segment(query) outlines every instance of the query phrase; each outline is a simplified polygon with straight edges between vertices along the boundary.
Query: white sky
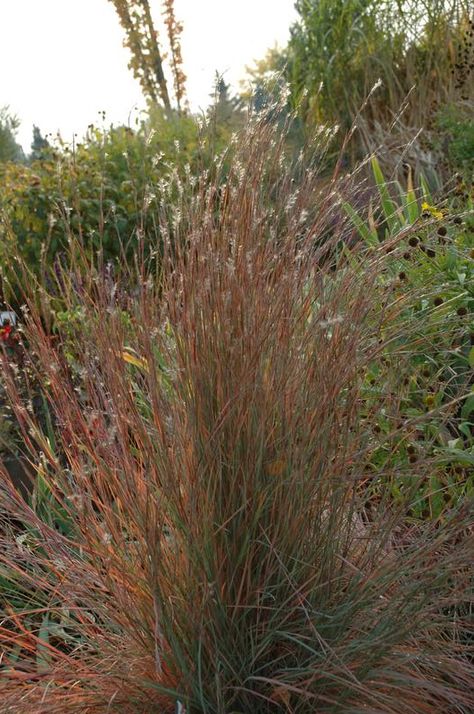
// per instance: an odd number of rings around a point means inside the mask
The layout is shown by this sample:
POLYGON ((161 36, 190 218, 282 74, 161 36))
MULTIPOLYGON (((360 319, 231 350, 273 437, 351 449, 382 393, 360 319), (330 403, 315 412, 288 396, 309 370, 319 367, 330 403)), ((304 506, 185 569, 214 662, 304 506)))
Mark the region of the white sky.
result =
MULTIPOLYGON (((0 0, 0 107, 7 103, 23 122, 17 138, 27 151, 30 147, 33 122, 45 133, 60 131, 65 139, 70 140, 75 131, 81 136, 89 123, 97 123, 99 110, 107 110, 107 122, 127 122, 131 112, 144 105, 139 86, 128 69, 128 52, 122 47, 123 33, 110 0, 0 0)), ((184 69, 188 77, 188 94, 192 109, 207 107, 216 69, 236 89, 244 74, 244 66, 265 55, 266 49, 277 43, 284 46, 289 36, 289 27, 296 17, 293 0, 175 0, 176 16, 184 25, 182 40, 184 69)), ((150 0, 157 19, 160 15, 161 0, 150 0)))

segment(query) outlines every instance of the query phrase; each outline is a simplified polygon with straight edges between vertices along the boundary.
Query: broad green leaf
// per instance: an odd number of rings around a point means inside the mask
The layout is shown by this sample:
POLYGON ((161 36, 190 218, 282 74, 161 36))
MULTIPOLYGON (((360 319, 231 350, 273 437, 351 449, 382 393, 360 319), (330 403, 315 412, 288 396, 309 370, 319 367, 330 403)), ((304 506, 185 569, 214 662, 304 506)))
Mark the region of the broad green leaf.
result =
POLYGON ((474 454, 469 453, 468 451, 464 451, 460 449, 450 449, 448 454, 441 460, 448 463, 455 461, 463 465, 474 466, 474 454))
POLYGON ((430 204, 433 202, 433 201, 429 187, 425 177, 422 173, 420 179, 420 181, 423 193, 423 199, 430 204))
POLYGON ((471 347, 468 358, 469 366, 474 369, 474 346, 472 347, 471 347))
POLYGON ((384 176, 377 158, 374 155, 371 160, 371 163, 374 176, 379 192, 382 207, 385 219, 390 233, 393 234, 399 226, 399 222, 397 216, 397 209, 390 196, 384 176))
POLYGON ((42 673, 46 672, 50 669, 51 655, 49 651, 49 617, 47 613, 43 619, 38 635, 39 642, 37 648, 37 656, 36 656, 38 671, 42 673))
POLYGON ((433 475, 430 480, 430 486, 431 490, 429 496, 431 516, 434 519, 438 518, 442 512, 444 508, 444 500, 442 491, 442 487, 437 477, 433 475))
POLYGON ((376 246, 380 243, 376 232, 369 229, 368 227, 349 203, 345 202, 342 204, 343 208, 349 217, 359 233, 362 239, 370 246, 376 246))
MULTIPOLYGON (((469 422, 464 422, 459 425, 459 430, 467 439, 471 439, 473 433, 472 428, 473 430, 473 426, 474 425, 469 422)), ((471 413, 474 409, 474 405, 473 405, 471 411, 470 409, 471 413)))
POLYGON ((406 201, 406 211, 409 222, 411 224, 415 223, 419 216, 419 209, 417 200, 413 185, 412 172, 410 167, 407 182, 407 191, 405 199, 406 201))

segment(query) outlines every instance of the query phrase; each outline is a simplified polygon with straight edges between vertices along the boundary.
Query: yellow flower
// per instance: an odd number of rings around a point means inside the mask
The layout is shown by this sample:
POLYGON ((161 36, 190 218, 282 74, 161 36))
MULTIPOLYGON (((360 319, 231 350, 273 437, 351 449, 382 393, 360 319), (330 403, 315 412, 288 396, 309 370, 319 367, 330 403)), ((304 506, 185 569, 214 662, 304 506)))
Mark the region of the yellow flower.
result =
POLYGON ((422 211, 425 212, 425 211, 429 213, 435 218, 438 220, 442 220, 444 217, 443 213, 435 207, 431 205, 426 202, 422 202, 422 211))

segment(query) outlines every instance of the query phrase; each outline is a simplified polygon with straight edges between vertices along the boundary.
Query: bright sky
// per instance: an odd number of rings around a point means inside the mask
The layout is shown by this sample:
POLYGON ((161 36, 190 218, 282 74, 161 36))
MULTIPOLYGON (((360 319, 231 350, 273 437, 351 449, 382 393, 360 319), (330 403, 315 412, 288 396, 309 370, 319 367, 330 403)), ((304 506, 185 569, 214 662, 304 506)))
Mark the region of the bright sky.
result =
MULTIPOLYGON (((81 136, 89 123, 97 123, 99 110, 107 110, 107 122, 127 122, 131 114, 144 105, 139 86, 127 68, 128 54, 122 45, 123 35, 114 7, 109 0, 0 0, 0 107, 7 103, 23 122, 17 138, 27 151, 30 147, 33 123, 38 125, 43 133, 60 131, 65 139, 70 140, 75 131, 81 136)), ((290 25, 296 18, 293 0, 175 0, 176 16, 184 25, 182 40, 184 69, 188 77, 188 94, 192 109, 207 107, 216 69, 235 89, 244 75, 244 67, 264 55, 269 46, 286 44, 290 25)), ((150 0, 156 17, 160 15, 161 0, 150 0)))

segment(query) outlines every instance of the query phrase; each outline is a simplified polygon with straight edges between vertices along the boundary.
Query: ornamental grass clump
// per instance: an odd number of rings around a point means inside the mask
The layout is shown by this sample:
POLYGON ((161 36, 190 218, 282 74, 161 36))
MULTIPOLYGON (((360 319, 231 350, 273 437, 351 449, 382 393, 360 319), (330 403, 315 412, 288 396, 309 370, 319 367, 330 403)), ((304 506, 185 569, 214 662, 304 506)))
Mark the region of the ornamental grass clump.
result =
POLYGON ((419 458, 416 471, 407 469, 405 496, 394 503, 382 466, 374 473, 366 467, 375 440, 391 438, 372 429, 381 411, 397 425, 396 374, 368 415, 362 389, 368 366, 383 353, 387 329, 404 309, 404 301, 384 277, 387 252, 360 245, 349 249, 353 234, 337 205, 335 181, 319 190, 316 164, 301 158, 294 164, 284 156, 284 141, 267 117, 254 118, 213 177, 191 177, 173 189, 175 207, 163 206, 159 268, 124 269, 116 278, 90 263, 77 245, 53 292, 27 295, 24 329, 30 357, 48 407, 46 425, 38 423, 16 391, 15 374, 5 364, 7 388, 37 475, 35 495, 28 505, 5 483, 1 504, 4 517, 0 561, 3 615, 0 632, 2 712, 175 712, 215 714, 346 712, 472 712, 474 675, 465 616, 470 574, 469 503, 461 504, 434 523, 412 525, 406 516, 418 483, 431 467, 419 458), (55 323, 55 340, 47 330, 55 323))

